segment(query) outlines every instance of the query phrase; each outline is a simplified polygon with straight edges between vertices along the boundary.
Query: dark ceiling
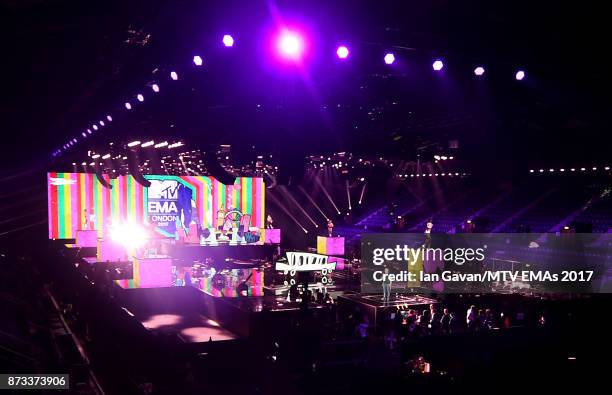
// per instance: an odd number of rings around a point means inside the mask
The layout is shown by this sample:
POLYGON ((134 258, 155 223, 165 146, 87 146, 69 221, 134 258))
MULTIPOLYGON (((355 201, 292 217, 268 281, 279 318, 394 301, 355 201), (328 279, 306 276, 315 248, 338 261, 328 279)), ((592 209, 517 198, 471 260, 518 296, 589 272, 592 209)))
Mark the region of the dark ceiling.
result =
POLYGON ((98 136, 80 143, 63 157, 68 161, 90 148, 142 136, 177 136, 199 145, 230 143, 236 148, 257 146, 267 150, 285 150, 299 155, 321 151, 345 150, 410 157, 418 146, 431 141, 460 140, 465 154, 481 160, 563 160, 571 155, 573 160, 593 160, 610 156, 606 143, 609 76, 604 50, 607 46, 604 11, 584 2, 570 6, 559 2, 499 1, 198 1, 194 0, 102 1, 16 0, 2 2, 3 27, 2 98, 3 162, 10 161, 11 167, 50 166, 50 153, 110 111, 116 120, 98 136), (261 53, 263 35, 276 15, 310 26, 317 53, 300 76, 276 72, 261 53), (146 83, 163 80, 162 92, 130 113, 122 110, 122 102, 143 90, 146 83), (353 57, 347 65, 326 57, 340 40, 350 43, 353 57), (384 67, 380 55, 392 47, 402 60, 393 68, 384 67), (231 52, 219 47, 219 37, 230 31, 238 40, 231 52), (444 57, 446 66, 443 76, 433 74, 430 64, 435 57, 444 57), (167 72, 175 67, 186 71, 175 85, 168 84, 167 72), (196 71, 189 61, 195 52, 204 55, 206 67, 196 71), (481 63, 487 65, 486 79, 477 81, 472 74, 473 66, 481 63), (527 69, 528 79, 518 84, 512 76, 518 66, 527 69))

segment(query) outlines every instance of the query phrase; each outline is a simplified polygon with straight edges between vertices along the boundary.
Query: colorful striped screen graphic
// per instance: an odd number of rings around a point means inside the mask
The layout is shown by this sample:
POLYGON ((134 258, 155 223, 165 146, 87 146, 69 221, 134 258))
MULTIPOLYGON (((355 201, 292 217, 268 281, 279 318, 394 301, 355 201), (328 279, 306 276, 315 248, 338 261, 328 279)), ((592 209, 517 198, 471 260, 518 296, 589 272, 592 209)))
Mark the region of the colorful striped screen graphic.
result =
POLYGON ((130 175, 121 176, 108 180, 113 189, 105 188, 92 173, 65 173, 53 172, 47 174, 49 239, 74 239, 78 230, 97 230, 99 238, 104 236, 104 229, 117 223, 128 222, 151 225, 159 235, 170 237, 175 237, 177 229, 185 223, 187 227, 194 222, 203 228, 216 228, 232 221, 240 221, 241 225, 252 228, 264 228, 265 196, 265 185, 262 178, 238 177, 233 185, 224 185, 211 176, 187 176, 145 175, 152 185, 147 188, 141 185, 130 175))

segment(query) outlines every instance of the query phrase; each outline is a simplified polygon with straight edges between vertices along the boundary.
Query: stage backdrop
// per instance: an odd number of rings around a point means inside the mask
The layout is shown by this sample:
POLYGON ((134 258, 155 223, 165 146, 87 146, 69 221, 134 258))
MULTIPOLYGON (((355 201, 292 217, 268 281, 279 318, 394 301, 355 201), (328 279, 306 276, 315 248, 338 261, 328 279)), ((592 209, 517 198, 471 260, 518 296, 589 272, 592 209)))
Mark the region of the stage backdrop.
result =
POLYGON ((238 212, 242 215, 250 215, 250 227, 264 228, 265 186, 262 178, 238 177, 233 185, 224 185, 212 177, 204 176, 182 176, 148 175, 144 177, 151 181, 151 187, 146 188, 137 183, 133 177, 129 175, 109 180, 114 188, 108 190, 97 179, 95 174, 83 173, 48 173, 48 197, 49 239, 68 239, 76 237, 76 231, 80 229, 96 229, 101 238, 105 227, 112 223, 127 221, 151 224, 160 235, 174 238, 177 218, 188 225, 192 219, 207 228, 215 227, 219 224, 217 216, 221 213, 238 212))

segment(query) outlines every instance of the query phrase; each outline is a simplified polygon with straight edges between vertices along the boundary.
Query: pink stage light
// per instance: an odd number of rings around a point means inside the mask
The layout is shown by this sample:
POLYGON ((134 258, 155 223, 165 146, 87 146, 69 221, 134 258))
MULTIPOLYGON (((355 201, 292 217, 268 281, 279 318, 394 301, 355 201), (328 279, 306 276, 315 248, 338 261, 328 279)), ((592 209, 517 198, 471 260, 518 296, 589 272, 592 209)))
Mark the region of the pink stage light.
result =
POLYGON ((138 94, 137 96, 137 100, 141 102, 145 101, 144 100, 144 96, 142 94, 138 94))
POLYGON ((435 60, 432 65, 433 70, 438 71, 442 70, 444 66, 444 65, 442 61, 438 59, 439 60, 435 60))
POLYGON ((111 230, 111 239, 115 242, 120 244, 129 249, 134 248, 138 248, 144 245, 148 239, 147 231, 143 227, 133 223, 128 222, 118 224, 111 230))
POLYGON ((203 62, 202 58, 198 55, 195 55, 193 58, 193 63, 197 66, 202 66, 203 62))
POLYGON ((394 63, 395 61, 395 57, 393 53, 388 53, 384 56, 384 60, 385 64, 390 65, 394 63))
POLYGON ((129 110, 133 109, 132 108, 131 104, 128 102, 125 103, 125 108, 129 110))
POLYGON ((304 46, 303 39, 299 34, 286 30, 280 34, 277 42, 279 51, 282 56, 286 58, 296 60, 301 58, 303 52, 304 46))
POLYGON ((98 126, 94 124, 92 127, 96 132, 98 130, 98 126))
POLYGON ((106 118, 109 122, 112 122, 113 119, 111 115, 107 115, 106 118))
POLYGON ((105 126, 105 124, 103 120, 100 120, 99 122, 100 126, 105 126))
POLYGON ((233 47, 234 43, 234 39, 231 35, 227 34, 225 34, 222 39, 222 41, 225 47, 233 47))
POLYGON ((170 74, 171 79, 176 81, 177 79, 178 81, 178 74, 174 71, 173 70, 170 74))
POLYGON ((87 133, 89 134, 93 133, 91 131, 91 129, 87 129, 87 133))
POLYGON ((523 80, 525 77, 526 76, 524 71, 522 70, 518 70, 515 75, 515 79, 519 81, 523 80))
POLYGON ((479 66, 474 69, 474 74, 477 76, 482 76, 485 72, 485 71, 484 67, 480 66, 479 66))
POLYGON ((158 93, 160 90, 159 86, 156 84, 152 84, 151 86, 152 90, 156 93, 158 93))
POLYGON ((336 53, 337 53, 338 58, 342 59, 346 59, 349 55, 349 49, 345 46, 339 46, 336 53))

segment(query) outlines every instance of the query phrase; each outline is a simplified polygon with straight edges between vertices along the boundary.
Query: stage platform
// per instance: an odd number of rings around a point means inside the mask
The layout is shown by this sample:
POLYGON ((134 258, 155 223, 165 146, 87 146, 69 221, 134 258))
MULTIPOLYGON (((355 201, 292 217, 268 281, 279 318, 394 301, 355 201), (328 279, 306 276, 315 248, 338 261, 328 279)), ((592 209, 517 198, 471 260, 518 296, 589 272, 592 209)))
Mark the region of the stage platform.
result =
POLYGON ((223 341, 236 339, 238 336, 226 329, 220 326, 220 324, 206 316, 193 312, 176 312, 172 313, 163 313, 146 315, 137 317, 144 327, 151 332, 156 333, 176 334, 184 343, 195 343, 223 341))
POLYGON ((337 296, 337 304, 340 312, 348 312, 358 309, 367 315, 370 320, 376 326, 379 321, 381 314, 398 308, 403 309, 418 309, 420 310, 427 309, 430 304, 435 304, 439 303, 437 299, 420 295, 406 294, 392 294, 388 303, 383 301, 382 294, 368 294, 349 293, 337 296))

